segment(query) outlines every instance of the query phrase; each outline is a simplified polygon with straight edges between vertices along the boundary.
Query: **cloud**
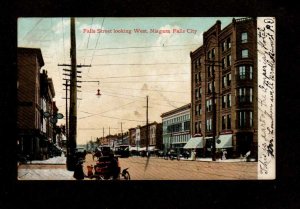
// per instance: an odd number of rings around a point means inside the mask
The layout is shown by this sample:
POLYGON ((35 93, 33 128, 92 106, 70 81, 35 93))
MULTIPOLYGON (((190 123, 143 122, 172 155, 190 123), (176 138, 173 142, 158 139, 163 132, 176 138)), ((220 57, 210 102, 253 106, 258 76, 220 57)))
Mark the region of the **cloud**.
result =
POLYGON ((148 89, 148 85, 145 83, 144 83, 141 89, 143 91, 147 91, 148 89))
POLYGON ((141 116, 141 115, 138 111, 134 111, 134 115, 137 116, 141 116))

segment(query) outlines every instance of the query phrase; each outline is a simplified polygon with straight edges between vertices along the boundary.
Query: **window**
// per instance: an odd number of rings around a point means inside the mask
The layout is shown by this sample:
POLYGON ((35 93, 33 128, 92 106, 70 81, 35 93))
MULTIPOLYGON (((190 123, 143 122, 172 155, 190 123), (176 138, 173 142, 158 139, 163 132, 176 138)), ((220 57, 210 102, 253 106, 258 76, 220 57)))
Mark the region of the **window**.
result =
POLYGON ((252 88, 249 88, 249 100, 252 104, 253 98, 253 92, 252 88))
POLYGON ((227 46, 227 49, 231 48, 231 41, 229 37, 226 42, 227 46))
POLYGON ((253 127, 253 112, 251 111, 249 112, 250 122, 250 127, 253 127))
POLYGON ((225 58, 222 58, 222 69, 224 69, 226 64, 225 58))
POLYGON ((215 56, 215 49, 213 48, 211 52, 212 58, 216 57, 215 56))
POLYGON ((211 119, 207 119, 206 122, 206 129, 207 131, 211 131, 212 129, 212 119, 210 118, 211 119))
POLYGON ((251 81, 253 78, 253 67, 251 65, 249 71, 249 77, 251 81))
POLYGON ((199 93, 197 88, 195 91, 196 99, 200 98, 199 97, 199 93))
POLYGON ((208 66, 208 70, 207 73, 208 77, 211 77, 212 73, 211 72, 211 66, 208 66))
POLYGON ((198 126, 198 122, 195 122, 195 133, 199 133, 198 126))
POLYGON ((242 128, 246 127, 246 112, 244 111, 240 111, 239 114, 239 127, 242 128))
POLYGON ((226 95, 223 95, 222 98, 222 108, 225 108, 226 106, 226 95))
POLYGON ((247 43, 248 41, 248 33, 247 32, 243 32, 241 35, 241 42, 243 43, 247 43))
POLYGON ((231 66, 231 55, 228 55, 227 58, 227 67, 231 66))
POLYGON ((228 94, 227 97, 227 107, 230 108, 231 106, 231 94, 228 94))
POLYGON ((244 66, 240 66, 239 69, 239 79, 241 79, 242 80, 246 78, 246 67, 244 66))
POLYGON ((209 51, 207 57, 208 57, 208 61, 211 57, 211 52, 209 51))
POLYGON ((201 73, 199 71, 198 76, 199 82, 201 82, 201 73))
POLYGON ((196 105, 195 115, 199 115, 199 106, 201 105, 196 105))
POLYGON ((246 88, 239 88, 239 102, 245 102, 246 90, 246 88))
POLYGON ((195 74, 195 83, 198 83, 199 80, 198 75, 199 74, 195 74))
POLYGON ((206 109, 209 113, 212 109, 212 100, 210 99, 206 101, 206 109))
POLYGON ((226 128, 226 117, 224 114, 222 117, 222 130, 225 130, 226 128))
POLYGON ((231 115, 227 115, 227 129, 231 129, 231 115))
POLYGON ((226 76, 223 76, 222 83, 222 88, 225 88, 227 85, 227 81, 226 83, 227 79, 226 76))
POLYGON ((243 51, 242 49, 242 58, 248 58, 249 57, 248 53, 248 49, 244 49, 243 51))
POLYGON ((211 93, 212 91, 212 83, 210 83, 212 82, 208 83, 208 93, 211 93))
POLYGON ((224 52, 226 48, 226 44, 225 40, 222 44, 222 51, 224 52))
POLYGON ((231 84, 231 73, 227 74, 227 86, 230 86, 231 84))
POLYGON ((201 98, 202 92, 202 88, 200 86, 199 91, 199 98, 201 98))
POLYGON ((196 61, 196 67, 198 68, 200 65, 200 60, 198 58, 196 61))

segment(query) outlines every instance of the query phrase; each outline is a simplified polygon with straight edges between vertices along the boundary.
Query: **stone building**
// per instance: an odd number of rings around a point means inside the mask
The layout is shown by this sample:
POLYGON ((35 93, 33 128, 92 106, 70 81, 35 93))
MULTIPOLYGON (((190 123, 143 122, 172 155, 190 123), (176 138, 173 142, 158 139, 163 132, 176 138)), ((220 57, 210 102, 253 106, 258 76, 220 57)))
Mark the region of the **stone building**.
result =
POLYGON ((170 111, 166 112, 161 115, 163 127, 163 143, 164 151, 167 152, 167 150, 172 149, 182 152, 183 150, 184 145, 190 140, 190 116, 191 104, 188 104, 170 111))

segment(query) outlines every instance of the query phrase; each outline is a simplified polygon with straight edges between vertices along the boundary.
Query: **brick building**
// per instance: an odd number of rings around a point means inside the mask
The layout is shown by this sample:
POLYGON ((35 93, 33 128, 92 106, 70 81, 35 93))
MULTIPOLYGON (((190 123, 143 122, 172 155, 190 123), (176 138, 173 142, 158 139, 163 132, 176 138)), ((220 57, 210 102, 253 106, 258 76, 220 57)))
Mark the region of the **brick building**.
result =
MULTIPOLYGON (((158 149, 162 149, 162 123, 153 122, 153 123, 148 124, 148 146, 154 148, 158 149)), ((139 148, 143 148, 147 146, 147 126, 146 125, 142 126, 138 126, 133 133, 132 129, 129 133, 133 134, 134 132, 136 141, 135 143, 138 147, 139 148)))
POLYGON ((44 65, 44 61, 42 55, 41 50, 36 48, 25 48, 19 47, 17 56, 18 60, 18 65, 17 80, 18 84, 17 93, 17 100, 18 104, 17 109, 17 120, 18 136, 19 152, 25 155, 29 155, 33 159, 44 159, 49 157, 49 144, 55 137, 55 132, 56 122, 54 121, 50 124, 51 117, 47 120, 44 116, 45 111, 52 115, 58 110, 53 99, 55 95, 52 79, 49 78, 44 70, 41 74, 41 69, 44 65))
POLYGON ((231 23, 221 30, 221 22, 217 21, 212 27, 203 34, 203 45, 194 51, 190 53, 191 61, 191 120, 191 132, 192 136, 196 135, 201 137, 202 143, 201 156, 209 157, 211 153, 213 130, 213 104, 215 103, 216 123, 216 148, 220 150, 227 150, 229 157, 238 157, 250 151, 252 156, 257 158, 257 61, 256 20, 251 18, 243 18, 239 19, 233 19, 231 23), (215 102, 213 101, 214 96, 215 102))

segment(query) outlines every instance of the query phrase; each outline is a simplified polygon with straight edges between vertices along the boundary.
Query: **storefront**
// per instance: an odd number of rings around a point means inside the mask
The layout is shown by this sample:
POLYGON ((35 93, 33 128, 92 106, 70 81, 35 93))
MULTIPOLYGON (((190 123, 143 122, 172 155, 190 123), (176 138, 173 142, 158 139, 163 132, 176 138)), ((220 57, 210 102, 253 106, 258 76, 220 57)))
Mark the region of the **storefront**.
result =
POLYGON ((196 153, 196 157, 198 157, 202 156, 203 149, 204 145, 203 141, 203 137, 193 137, 189 139, 189 140, 183 148, 184 149, 188 149, 191 154, 194 150, 196 153))

